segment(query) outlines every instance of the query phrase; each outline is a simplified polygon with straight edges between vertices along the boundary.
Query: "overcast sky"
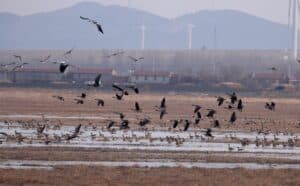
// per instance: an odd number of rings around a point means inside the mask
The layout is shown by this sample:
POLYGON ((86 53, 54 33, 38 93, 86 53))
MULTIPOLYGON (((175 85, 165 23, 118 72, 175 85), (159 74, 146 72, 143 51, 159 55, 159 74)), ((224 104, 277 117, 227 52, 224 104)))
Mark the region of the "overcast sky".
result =
MULTIPOLYGON (((287 24, 288 10, 288 4, 289 0, 131 0, 131 6, 135 8, 140 9, 165 17, 169 18, 173 18, 184 14, 194 12, 205 9, 233 9, 245 12, 261 17, 277 22, 283 23, 287 24)), ((128 6, 128 0, 0 0, 0 12, 10 12, 15 13, 21 15, 26 15, 34 13, 41 12, 50 11, 67 7, 71 6, 79 2, 85 2, 89 1, 98 2, 107 5, 116 4, 114 5, 128 6)))

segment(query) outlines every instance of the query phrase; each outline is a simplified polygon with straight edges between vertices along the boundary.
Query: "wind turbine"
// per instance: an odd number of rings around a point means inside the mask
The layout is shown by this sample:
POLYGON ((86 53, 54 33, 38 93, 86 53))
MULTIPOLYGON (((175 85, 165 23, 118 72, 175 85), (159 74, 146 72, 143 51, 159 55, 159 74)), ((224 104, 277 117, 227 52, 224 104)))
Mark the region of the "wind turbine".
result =
POLYGON ((188 26, 188 48, 191 49, 192 49, 192 40, 193 28, 195 28, 195 25, 191 24, 186 25, 188 26))

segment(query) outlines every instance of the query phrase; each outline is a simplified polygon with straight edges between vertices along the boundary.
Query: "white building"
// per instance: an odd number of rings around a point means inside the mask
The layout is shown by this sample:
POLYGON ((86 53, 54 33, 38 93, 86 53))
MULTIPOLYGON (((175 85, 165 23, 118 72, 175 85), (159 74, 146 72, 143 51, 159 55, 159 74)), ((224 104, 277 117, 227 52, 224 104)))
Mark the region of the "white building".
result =
POLYGON ((169 72, 161 71, 154 71, 156 72, 148 71, 135 71, 130 77, 130 81, 131 83, 144 84, 166 84, 170 83, 170 74, 169 72))

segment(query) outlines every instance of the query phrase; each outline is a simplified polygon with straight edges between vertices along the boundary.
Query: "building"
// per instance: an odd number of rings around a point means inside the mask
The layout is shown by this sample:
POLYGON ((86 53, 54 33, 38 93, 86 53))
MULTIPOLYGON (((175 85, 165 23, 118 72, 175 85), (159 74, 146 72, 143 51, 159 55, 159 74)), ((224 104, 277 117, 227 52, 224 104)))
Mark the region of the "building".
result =
POLYGON ((141 71, 137 71, 133 72, 133 73, 130 77, 130 83, 145 84, 169 84, 170 82, 171 74, 170 72, 162 71, 147 71, 143 70, 141 71))
POLYGON ((79 68, 72 70, 70 73, 70 77, 73 81, 81 83, 87 83, 85 82, 93 81, 98 74, 102 74, 101 81, 104 84, 111 84, 113 81, 113 69, 108 69, 110 68, 105 69, 99 68, 79 68))

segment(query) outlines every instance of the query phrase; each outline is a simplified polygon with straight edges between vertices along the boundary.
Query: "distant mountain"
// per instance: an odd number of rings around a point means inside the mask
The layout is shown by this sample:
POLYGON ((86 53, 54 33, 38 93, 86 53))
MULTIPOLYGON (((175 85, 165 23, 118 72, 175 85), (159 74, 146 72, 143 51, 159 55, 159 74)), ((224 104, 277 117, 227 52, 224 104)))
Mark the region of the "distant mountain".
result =
POLYGON ((78 48, 139 48, 141 44, 141 32, 140 27, 143 23, 146 27, 145 48, 162 48, 179 49, 187 47, 187 24, 192 24, 196 25, 193 31, 193 48, 201 48, 204 46, 208 48, 214 47, 214 28, 216 28, 216 42, 218 48, 227 49, 271 49, 286 48, 288 45, 288 30, 287 26, 275 23, 253 16, 243 13, 231 10, 217 11, 202 11, 195 14, 186 15, 173 20, 169 20, 143 11, 117 6, 105 6, 95 3, 80 3, 69 8, 47 13, 40 13, 27 16, 19 16, 8 13, 0 13, 0 49, 38 49, 61 48, 69 48, 75 46, 78 48), (102 23, 105 34, 101 36, 93 25, 79 19, 79 16, 86 16, 98 20, 102 23))

